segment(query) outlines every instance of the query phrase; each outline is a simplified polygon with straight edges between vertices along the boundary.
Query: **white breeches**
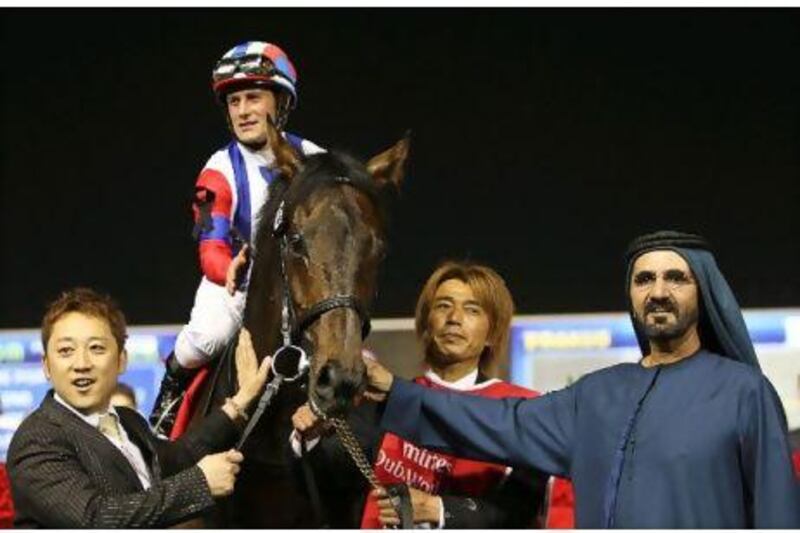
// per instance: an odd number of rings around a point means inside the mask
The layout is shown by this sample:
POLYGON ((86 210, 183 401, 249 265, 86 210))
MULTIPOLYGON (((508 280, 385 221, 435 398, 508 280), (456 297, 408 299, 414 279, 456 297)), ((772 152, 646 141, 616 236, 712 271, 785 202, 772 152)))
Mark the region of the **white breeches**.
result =
POLYGON ((180 365, 185 368, 195 368, 203 365, 219 354, 241 327, 247 292, 237 291, 232 297, 224 287, 211 282, 204 275, 197 289, 189 323, 184 326, 178 335, 175 346, 175 355, 180 365))

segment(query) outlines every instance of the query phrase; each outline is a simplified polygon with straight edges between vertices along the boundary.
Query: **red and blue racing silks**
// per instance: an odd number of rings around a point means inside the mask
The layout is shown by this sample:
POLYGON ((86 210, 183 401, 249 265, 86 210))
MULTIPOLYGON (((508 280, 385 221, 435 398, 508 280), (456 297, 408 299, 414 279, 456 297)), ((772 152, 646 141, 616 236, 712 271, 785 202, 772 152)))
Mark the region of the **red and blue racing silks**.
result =
MULTIPOLYGON (((272 161, 233 140, 229 145, 213 154, 197 178, 195 198, 193 205, 194 219, 200 230, 198 235, 200 265, 203 273, 210 281, 224 286, 227 269, 232 259, 243 243, 254 242, 258 215, 268 196, 268 188, 274 176, 270 165, 272 161)), ((322 151, 317 145, 287 132, 284 136, 298 152, 307 155, 322 151)))

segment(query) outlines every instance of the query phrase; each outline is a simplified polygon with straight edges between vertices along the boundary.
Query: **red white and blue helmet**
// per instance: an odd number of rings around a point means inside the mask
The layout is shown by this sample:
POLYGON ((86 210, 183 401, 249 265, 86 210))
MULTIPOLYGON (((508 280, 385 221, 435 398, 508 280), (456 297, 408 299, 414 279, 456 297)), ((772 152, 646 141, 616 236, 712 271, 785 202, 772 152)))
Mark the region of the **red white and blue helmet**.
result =
POLYGON ((289 95, 289 108, 293 109, 297 102, 297 94, 296 90, 297 74, 294 66, 285 52, 279 47, 271 43, 256 41, 250 41, 238 45, 226 52, 213 69, 212 76, 212 88, 218 98, 222 99, 229 92, 249 87, 266 87, 282 89, 289 95))

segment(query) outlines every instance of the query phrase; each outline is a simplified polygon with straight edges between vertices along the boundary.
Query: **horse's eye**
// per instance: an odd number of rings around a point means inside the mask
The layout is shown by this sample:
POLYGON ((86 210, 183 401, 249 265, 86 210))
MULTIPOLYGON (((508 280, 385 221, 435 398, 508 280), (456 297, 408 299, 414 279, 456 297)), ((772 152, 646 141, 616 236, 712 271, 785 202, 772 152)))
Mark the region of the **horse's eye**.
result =
POLYGON ((305 242, 301 234, 295 233, 296 234, 291 234, 288 238, 289 245, 293 253, 304 256, 308 253, 305 246, 305 242))

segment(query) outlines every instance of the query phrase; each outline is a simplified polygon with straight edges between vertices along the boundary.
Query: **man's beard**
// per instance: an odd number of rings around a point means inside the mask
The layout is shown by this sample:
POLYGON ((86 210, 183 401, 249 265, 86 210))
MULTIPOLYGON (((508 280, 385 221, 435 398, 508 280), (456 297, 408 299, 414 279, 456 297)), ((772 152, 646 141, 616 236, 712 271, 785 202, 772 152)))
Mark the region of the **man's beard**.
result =
POLYGON ((667 300, 662 301, 651 301, 646 304, 644 310, 644 316, 640 316, 635 312, 633 313, 634 319, 639 329, 644 332, 645 336, 651 341, 660 342, 673 340, 682 337, 698 320, 698 312, 696 308, 691 312, 687 314, 682 314, 674 302, 667 300), (647 315, 654 312, 668 312, 673 314, 676 318, 675 322, 670 324, 662 323, 646 323, 647 315))

